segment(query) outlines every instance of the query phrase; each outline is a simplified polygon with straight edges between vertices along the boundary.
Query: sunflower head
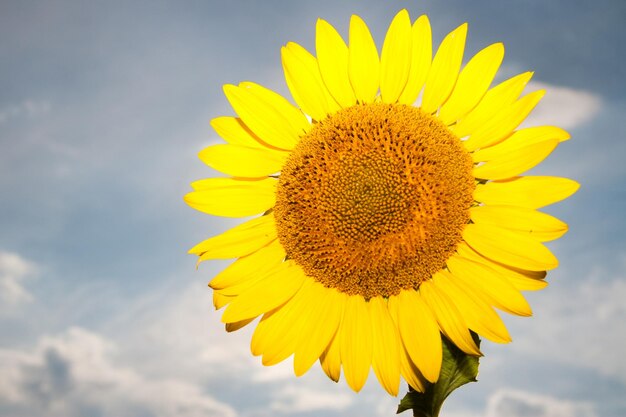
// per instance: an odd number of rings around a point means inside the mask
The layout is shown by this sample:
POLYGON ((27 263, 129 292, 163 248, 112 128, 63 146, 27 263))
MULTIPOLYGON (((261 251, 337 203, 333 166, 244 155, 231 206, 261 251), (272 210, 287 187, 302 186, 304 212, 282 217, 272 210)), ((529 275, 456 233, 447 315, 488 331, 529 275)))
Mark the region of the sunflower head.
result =
POLYGON ((467 26, 461 25, 446 36, 433 55, 430 22, 425 15, 412 22, 405 9, 392 20, 380 55, 365 23, 357 15, 351 18, 348 43, 325 20, 317 20, 315 56, 293 42, 281 49, 285 79, 296 105, 262 86, 249 82, 223 87, 237 117, 216 117, 211 124, 226 143, 208 147, 199 154, 204 163, 228 176, 197 181, 185 199, 189 205, 210 215, 253 218, 226 232, 200 243, 191 250, 200 260, 237 258, 211 281, 216 309, 226 307, 222 319, 228 331, 237 330, 260 317, 252 338, 251 350, 268 366, 293 356, 295 374, 302 375, 318 360, 328 376, 337 382, 343 369, 347 383, 356 391, 361 389, 372 367, 381 385, 392 395, 397 395, 401 376, 418 392, 438 379, 442 358, 442 335, 467 354, 481 355, 471 331, 498 343, 510 342, 510 336, 494 308, 525 317, 532 313, 520 291, 542 289, 546 272, 559 263, 542 242, 558 238, 568 230, 563 222, 536 209, 571 196, 579 186, 570 179, 520 175, 540 162, 570 135, 556 126, 518 127, 541 99, 543 90, 521 95, 532 74, 523 73, 491 86, 505 53, 500 42, 484 48, 462 66, 467 26))
POLYGON ((277 223, 278 237, 288 256, 301 266, 306 274, 326 286, 351 295, 360 295, 368 299, 378 296, 388 297, 415 288, 445 266, 446 259, 454 253, 464 227, 468 223, 474 185, 471 158, 458 139, 439 121, 415 107, 401 104, 373 103, 355 105, 339 111, 316 124, 299 142, 281 170, 274 213, 277 223))

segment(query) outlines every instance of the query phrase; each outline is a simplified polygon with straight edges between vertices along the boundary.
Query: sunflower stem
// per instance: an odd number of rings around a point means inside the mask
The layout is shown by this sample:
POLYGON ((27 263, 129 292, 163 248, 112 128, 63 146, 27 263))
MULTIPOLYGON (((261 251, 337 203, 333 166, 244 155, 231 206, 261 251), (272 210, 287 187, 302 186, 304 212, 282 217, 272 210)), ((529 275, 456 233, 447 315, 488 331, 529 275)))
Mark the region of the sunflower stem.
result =
MULTIPOLYGON (((470 382, 475 382, 477 379, 479 361, 478 357, 466 354, 458 348, 444 336, 442 336, 443 356, 441 370, 439 378, 436 383, 427 385, 425 392, 420 392, 415 390, 409 386, 409 390, 398 406, 397 413, 412 409, 414 417, 438 417, 444 401, 454 390, 470 382)), ((472 333, 473 338, 477 345, 480 345, 480 340, 476 334, 472 333)))

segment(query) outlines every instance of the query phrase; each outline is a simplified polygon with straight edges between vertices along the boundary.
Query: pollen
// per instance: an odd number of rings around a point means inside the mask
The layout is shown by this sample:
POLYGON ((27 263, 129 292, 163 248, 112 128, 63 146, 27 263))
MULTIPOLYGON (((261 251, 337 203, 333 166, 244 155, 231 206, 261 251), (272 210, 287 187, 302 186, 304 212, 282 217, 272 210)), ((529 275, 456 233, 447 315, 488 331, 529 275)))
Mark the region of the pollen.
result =
POLYGON ((472 159, 459 140, 441 121, 417 108, 400 104, 358 104, 344 109, 319 122, 300 140, 282 169, 277 189, 275 212, 278 237, 289 258, 299 264, 307 274, 325 286, 352 295, 360 295, 366 298, 395 295, 404 289, 417 289, 420 284, 442 269, 461 241, 463 229, 469 221, 475 183, 472 173, 472 159))

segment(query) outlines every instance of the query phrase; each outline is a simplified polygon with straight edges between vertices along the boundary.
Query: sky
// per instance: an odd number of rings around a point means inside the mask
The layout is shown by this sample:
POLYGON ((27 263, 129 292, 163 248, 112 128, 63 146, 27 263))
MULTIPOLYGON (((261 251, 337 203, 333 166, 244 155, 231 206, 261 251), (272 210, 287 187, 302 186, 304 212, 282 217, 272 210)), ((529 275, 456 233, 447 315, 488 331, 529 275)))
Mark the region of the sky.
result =
POLYGON ((231 1, 0 1, 0 376, 0 417, 235 417, 392 416, 400 399, 388 396, 372 375, 360 394, 327 379, 317 364, 303 378, 293 376, 291 360, 266 368, 248 351, 252 328, 229 334, 224 332, 206 284, 227 262, 204 263, 197 271, 194 257, 185 253, 193 245, 238 223, 197 213, 182 202, 191 182, 214 174, 196 158, 200 149, 220 141, 209 125, 210 118, 234 114, 220 90, 223 84, 252 80, 288 96, 280 62, 280 47, 292 40, 313 51, 315 21, 320 17, 330 21, 345 38, 351 14, 358 14, 368 23, 379 48, 391 18, 404 7, 414 19, 425 13, 430 16, 435 44, 462 22, 470 23, 466 58, 492 43, 503 41, 507 51, 498 79, 528 70, 536 71, 527 91, 544 87, 548 94, 525 125, 557 124, 573 135, 532 173, 573 178, 582 184, 576 195, 545 210, 570 224, 570 233, 549 245, 562 265, 548 274, 548 289, 527 295, 535 313, 531 319, 503 316, 514 342, 500 346, 484 340, 479 381, 457 390, 443 406, 446 417, 616 417, 626 415, 626 236, 626 104, 625 3, 621 0, 579 0, 471 1, 453 0, 231 1))

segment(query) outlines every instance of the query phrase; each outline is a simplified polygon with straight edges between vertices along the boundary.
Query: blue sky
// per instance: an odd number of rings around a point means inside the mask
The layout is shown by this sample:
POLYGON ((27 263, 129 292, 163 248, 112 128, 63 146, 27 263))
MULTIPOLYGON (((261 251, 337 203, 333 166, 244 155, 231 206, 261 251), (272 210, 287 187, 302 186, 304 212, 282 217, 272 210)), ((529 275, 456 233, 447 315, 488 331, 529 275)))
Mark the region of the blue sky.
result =
POLYGON ((507 52, 499 77, 534 69, 532 88, 546 88, 548 93, 527 124, 558 124, 568 129, 573 136, 533 172, 574 178, 583 185, 573 198, 546 210, 570 223, 570 233, 551 245, 562 266, 548 275, 550 286, 542 292, 527 295, 535 312, 532 319, 504 317, 515 341, 505 346, 485 342, 479 382, 458 390, 443 409, 449 417, 562 417, 612 417, 626 414, 626 364, 622 351, 626 345, 626 163, 626 63, 624 58, 626 3, 620 0, 488 1, 232 1, 37 2, 0 1, 0 312, 0 416, 160 416, 392 416, 398 399, 388 397, 372 377, 359 395, 328 380, 317 366, 301 379, 292 375, 290 361, 268 369, 248 353, 250 330, 225 335, 213 310, 206 283, 225 263, 205 264, 196 272, 195 259, 185 253, 190 246, 235 224, 194 212, 181 201, 191 181, 212 175, 197 158, 197 151, 219 140, 208 124, 212 117, 233 114, 220 89, 223 84, 251 80, 287 94, 280 64, 280 47, 291 40, 313 50, 315 19, 324 17, 346 35, 350 14, 361 15, 380 44, 393 14, 407 7, 413 18, 428 13, 436 42, 462 22, 469 22, 467 57, 493 42, 503 41, 507 52))

